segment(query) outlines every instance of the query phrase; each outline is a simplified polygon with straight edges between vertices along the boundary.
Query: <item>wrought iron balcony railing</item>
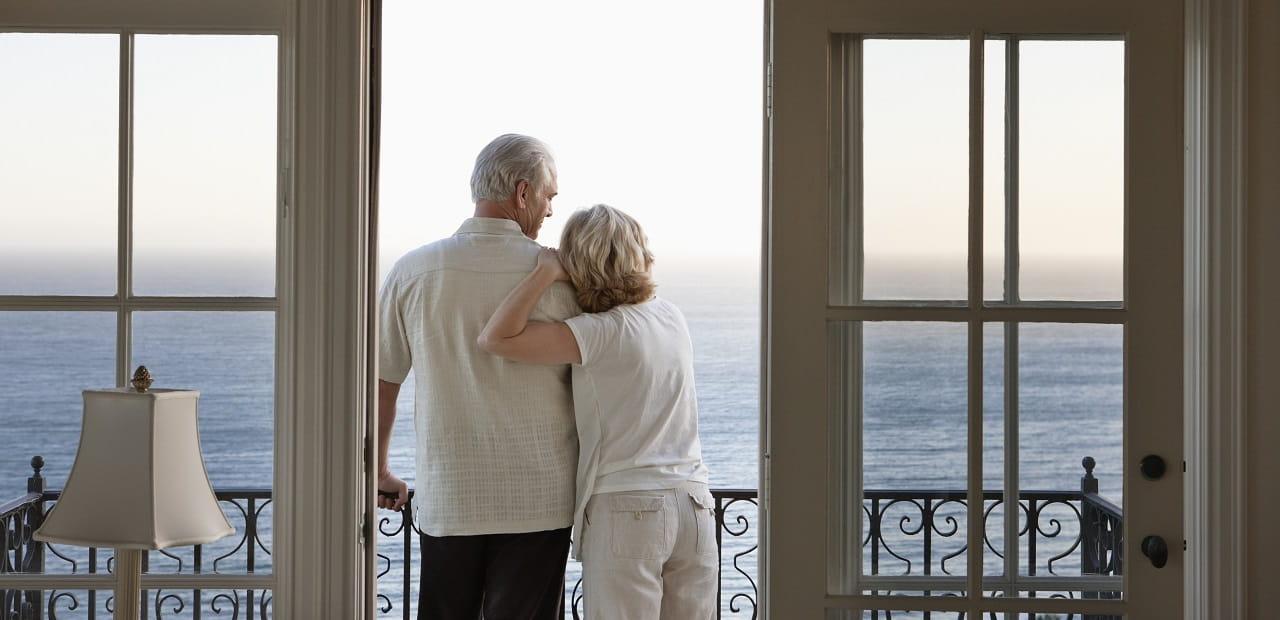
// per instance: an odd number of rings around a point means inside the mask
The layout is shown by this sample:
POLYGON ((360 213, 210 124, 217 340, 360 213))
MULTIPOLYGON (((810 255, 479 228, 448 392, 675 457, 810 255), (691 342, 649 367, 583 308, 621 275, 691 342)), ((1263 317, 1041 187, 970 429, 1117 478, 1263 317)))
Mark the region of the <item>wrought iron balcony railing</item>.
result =
MULTIPOLYGON (((145 592, 143 618, 201 617, 264 618, 271 617, 271 590, 251 587, 224 588, 214 577, 271 573, 271 493, 265 489, 220 489, 215 492, 239 535, 208 545, 158 551, 143 557, 148 575, 176 575, 211 583, 178 587, 168 584, 145 592)), ((1023 491, 1018 498, 1018 543, 1029 575, 1121 575, 1123 568, 1122 548, 1123 516, 1120 508, 1098 496, 1092 459, 1086 459, 1080 491, 1023 491)), ((965 491, 867 490, 864 495, 863 569, 870 576, 946 578, 965 563, 959 559, 970 548, 964 541, 965 491)), ((60 492, 43 488, 42 459, 35 457, 27 494, 0 504, 0 532, 4 536, 0 575, 101 575, 112 570, 111 551, 42 544, 30 538, 60 492)), ((714 489, 721 559, 719 596, 721 617, 757 618, 755 517, 758 509, 755 490, 714 489)), ((409 618, 418 587, 416 575, 417 532, 408 509, 397 515, 387 513, 378 524, 380 539, 378 608, 382 616, 409 618)), ((39 620, 70 616, 94 619, 109 617, 112 602, 106 581, 76 590, 40 584, 37 576, 32 585, 0 590, 0 620, 39 620)), ((582 602, 578 565, 571 563, 566 578, 566 617, 581 618, 582 602)), ((1000 493, 983 493, 984 525, 1003 513, 1000 493)), ((1002 559, 1001 528, 992 528, 981 541, 993 558, 1002 559)), ((1080 596, 1110 598, 1114 592, 1092 591, 1080 596)))

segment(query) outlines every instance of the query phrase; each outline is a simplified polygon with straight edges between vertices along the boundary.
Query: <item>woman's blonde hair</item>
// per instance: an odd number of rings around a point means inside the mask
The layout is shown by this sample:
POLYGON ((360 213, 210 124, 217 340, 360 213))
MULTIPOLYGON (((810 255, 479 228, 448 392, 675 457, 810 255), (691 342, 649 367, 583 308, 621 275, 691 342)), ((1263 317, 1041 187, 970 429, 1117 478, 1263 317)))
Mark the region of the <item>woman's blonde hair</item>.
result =
POLYGON ((653 297, 655 287, 650 277, 654 257, 647 247, 647 239, 638 223, 631 217, 616 208, 603 204, 599 204, 573 213, 564 226, 559 251, 559 257, 576 291, 578 303, 587 312, 604 312, 618 305, 640 303, 653 297))

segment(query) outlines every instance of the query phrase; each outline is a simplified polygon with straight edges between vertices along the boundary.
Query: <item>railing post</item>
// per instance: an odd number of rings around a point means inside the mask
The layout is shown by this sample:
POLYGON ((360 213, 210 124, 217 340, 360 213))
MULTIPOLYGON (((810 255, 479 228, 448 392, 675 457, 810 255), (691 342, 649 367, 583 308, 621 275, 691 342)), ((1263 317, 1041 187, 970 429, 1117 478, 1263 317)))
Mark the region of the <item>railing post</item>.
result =
POLYGON ((1086 455, 1082 460, 1082 464, 1085 470, 1085 474, 1081 479, 1081 489, 1082 493, 1086 493, 1097 494, 1099 489, 1098 481, 1093 475, 1093 471, 1096 465, 1095 458, 1086 455))
POLYGON ((410 500, 402 508, 401 513, 403 537, 403 574, 402 597, 403 619, 410 620, 412 573, 413 522, 412 516, 413 504, 410 500))
POLYGON ((722 497, 714 496, 715 507, 714 511, 715 517, 715 525, 717 553, 717 577, 716 600, 716 620, 720 620, 722 616, 723 600, 723 538, 722 534, 725 515, 725 510, 722 497))
MULTIPOLYGON (((880 500, 876 497, 872 502, 871 514, 869 520, 869 535, 871 547, 871 575, 879 575, 879 556, 880 546, 882 539, 880 505, 880 500)), ((855 570, 861 570, 861 567, 855 567, 855 570)), ((878 612, 873 612, 874 617, 878 612)))
POLYGON ((1082 520, 1081 527, 1082 542, 1081 547, 1081 574, 1098 574, 1102 568, 1099 564, 1098 545, 1099 514, 1090 501, 1089 496, 1098 492, 1098 480, 1092 475, 1097 462, 1091 456, 1086 456, 1081 460, 1086 473, 1081 479, 1081 516, 1082 520))
MULTIPOLYGON (((27 514, 26 556, 23 560, 22 572, 45 573, 45 548, 43 542, 36 541, 32 535, 42 525, 45 514, 44 501, 40 499, 27 514)), ((43 493, 45 489, 45 480, 41 473, 45 460, 39 454, 31 459, 30 463, 34 473, 28 478, 27 493, 43 493)), ((43 590, 32 590, 25 593, 26 602, 34 612, 34 618, 41 620, 45 617, 43 590)))
MULTIPOLYGON (((1086 473, 1081 479, 1081 575, 1096 574, 1102 573, 1099 533, 1102 515, 1090 499, 1090 495, 1097 495, 1099 484, 1093 473, 1096 463, 1095 459, 1086 455, 1081 461, 1086 473)), ((1082 599, 1099 599, 1099 593, 1095 591, 1082 592, 1082 599)), ((1094 620, 1098 616, 1084 615, 1081 620, 1094 620)))

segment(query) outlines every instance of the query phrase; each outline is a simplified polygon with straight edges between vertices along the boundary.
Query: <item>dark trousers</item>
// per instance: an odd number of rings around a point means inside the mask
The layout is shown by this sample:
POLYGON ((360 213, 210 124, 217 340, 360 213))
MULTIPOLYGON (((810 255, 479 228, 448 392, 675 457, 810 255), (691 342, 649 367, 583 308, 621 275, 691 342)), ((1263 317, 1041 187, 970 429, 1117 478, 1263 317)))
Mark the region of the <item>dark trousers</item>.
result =
POLYGON ((557 620, 561 613, 565 569, 570 542, 570 528, 529 533, 436 537, 423 534, 421 538, 422 565, 417 619, 424 620, 557 620))

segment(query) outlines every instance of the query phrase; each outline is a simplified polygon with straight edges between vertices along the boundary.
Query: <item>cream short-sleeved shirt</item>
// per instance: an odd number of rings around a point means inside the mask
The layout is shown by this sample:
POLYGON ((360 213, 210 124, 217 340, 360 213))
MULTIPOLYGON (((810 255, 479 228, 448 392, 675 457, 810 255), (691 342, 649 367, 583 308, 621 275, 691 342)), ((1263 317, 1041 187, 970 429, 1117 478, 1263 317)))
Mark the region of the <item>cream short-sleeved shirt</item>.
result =
MULTIPOLYGON (((380 379, 402 384, 411 369, 415 378, 416 489, 413 508, 417 527, 432 536, 533 532, 568 527, 573 521, 577 446, 568 365, 548 366, 510 362, 481 350, 476 343, 478 335, 505 296, 535 267, 540 245, 523 235, 514 220, 470 217, 452 236, 412 251, 399 260, 388 275, 380 297, 380 379)), ((536 321, 562 321, 581 312, 567 283, 557 282, 544 294, 531 318, 536 321)))
POLYGON ((582 558, 583 514, 592 494, 613 492, 672 489, 686 482, 708 482, 708 472, 702 460, 691 340, 684 316, 675 305, 657 296, 645 302, 618 306, 602 313, 585 313, 567 320, 581 354, 581 363, 573 366, 574 402, 580 442, 573 556, 582 558))

